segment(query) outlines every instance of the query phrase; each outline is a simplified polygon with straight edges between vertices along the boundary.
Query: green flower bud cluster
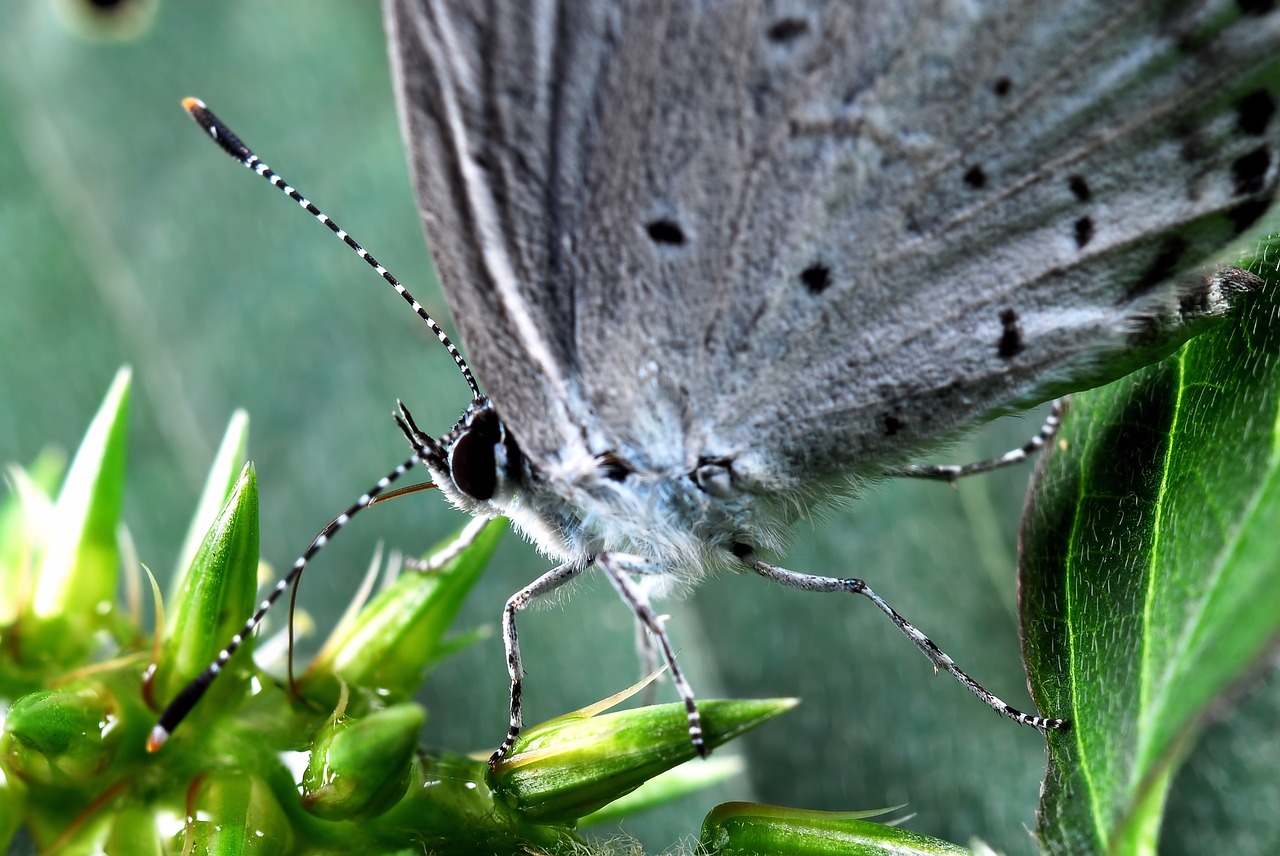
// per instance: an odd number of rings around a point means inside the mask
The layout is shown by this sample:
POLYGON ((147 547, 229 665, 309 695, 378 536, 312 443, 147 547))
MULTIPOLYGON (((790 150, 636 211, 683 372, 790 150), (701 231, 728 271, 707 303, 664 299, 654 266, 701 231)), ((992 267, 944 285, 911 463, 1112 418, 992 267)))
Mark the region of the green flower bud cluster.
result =
MULTIPOLYGON (((238 652, 182 727, 158 752, 147 752, 147 736, 159 710, 214 658, 254 608, 259 575, 258 496, 254 467, 245 461, 247 419, 234 417, 212 468, 181 556, 182 571, 165 597, 151 579, 157 632, 145 631, 139 585, 120 603, 121 570, 140 580, 122 523, 130 373, 120 371, 56 493, 62 465, 51 455, 7 474, 11 490, 0 513, 0 851, 18 839, 49 853, 464 853, 593 852, 578 827, 680 795, 737 768, 721 759, 672 770, 693 757, 682 705, 661 705, 604 714, 620 697, 527 729, 510 756, 492 770, 481 760, 418 749, 427 712, 411 699, 433 664, 478 635, 447 636, 460 606, 497 544, 502 525, 487 526, 472 546, 434 574, 406 573, 337 627, 293 692, 238 652)), ((786 711, 794 700, 700 702, 708 745, 714 747, 786 711)), ((742 844, 746 813, 732 806, 713 811, 702 834, 708 853, 837 852, 827 849, 769 851, 742 844)), ((775 809, 768 824, 786 823, 787 812, 775 809)))

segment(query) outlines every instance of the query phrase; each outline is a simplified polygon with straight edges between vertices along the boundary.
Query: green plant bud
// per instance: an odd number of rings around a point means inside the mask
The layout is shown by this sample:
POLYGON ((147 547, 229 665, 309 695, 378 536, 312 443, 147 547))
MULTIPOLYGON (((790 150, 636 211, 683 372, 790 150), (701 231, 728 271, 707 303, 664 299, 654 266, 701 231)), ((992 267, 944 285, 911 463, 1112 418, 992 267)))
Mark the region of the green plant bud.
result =
MULTIPOLYGON (((184 577, 177 598, 168 608, 161 653, 152 685, 152 696, 163 703, 206 668, 232 635, 242 630, 244 620, 254 609, 259 556, 258 493, 255 470, 251 462, 244 465, 221 510, 209 528, 184 577)), ((235 683, 224 674, 215 685, 215 690, 226 692, 221 686, 235 683)), ((251 663, 246 651, 241 655, 240 663, 251 663)), ((241 648, 251 648, 253 641, 249 638, 241 648)))
POLYGON ((883 813, 879 810, 864 812, 824 812, 777 807, 744 802, 729 802, 716 807, 705 818, 701 833, 699 852, 714 856, 872 856, 877 854, 899 856, 958 856, 969 852, 951 843, 904 829, 871 822, 861 819, 883 813))
POLYGON ((114 694, 100 684, 35 692, 16 700, 8 712, 6 730, 13 740, 10 758, 14 770, 29 782, 56 786, 80 784, 92 781, 111 761, 120 745, 123 732, 120 706, 114 694))
POLYGON ((238 480, 245 464, 248 438, 248 414, 238 409, 232 416, 206 476, 206 480, 183 542, 166 596, 166 602, 177 603, 181 586, 210 529, 226 504, 227 499, 238 480))
POLYGON ((372 713, 360 719, 325 724, 313 747, 309 763, 303 778, 302 804, 307 811, 321 818, 334 821, 376 816, 387 810, 404 796, 409 784, 410 770, 419 734, 426 717, 425 711, 417 704, 407 703, 372 713))
POLYGON ((495 520, 483 530, 469 548, 436 571, 426 573, 406 572, 360 611, 356 619, 335 629, 304 679, 305 689, 335 698, 339 680, 352 688, 368 690, 393 701, 411 696, 421 684, 425 676, 447 647, 444 636, 466 597, 486 565, 505 527, 495 520))
MULTIPOLYGON (((579 818, 630 792, 658 774, 696 756, 690 741, 684 704, 674 703, 598 715, 575 713, 527 729, 510 754, 491 773, 491 786, 502 794, 515 813, 528 820, 567 820, 579 818)), ((787 711, 797 703, 792 699, 762 700, 708 700, 698 702, 707 748, 715 747, 787 711)))
POLYGON ((261 778, 247 773, 220 771, 205 775, 194 787, 189 802, 191 821, 189 828, 170 842, 170 852, 190 852, 215 856, 254 856, 292 852, 293 835, 289 820, 272 790, 261 778), (184 851, 187 835, 191 838, 192 850, 184 851))
POLYGON ((106 626, 116 603, 120 558, 116 535, 123 506, 127 445, 130 372, 126 367, 117 373, 75 456, 55 504, 51 522, 51 540, 38 570, 31 602, 31 626, 26 630, 28 654, 32 657, 58 661, 63 665, 80 660, 93 646, 93 632, 106 626))

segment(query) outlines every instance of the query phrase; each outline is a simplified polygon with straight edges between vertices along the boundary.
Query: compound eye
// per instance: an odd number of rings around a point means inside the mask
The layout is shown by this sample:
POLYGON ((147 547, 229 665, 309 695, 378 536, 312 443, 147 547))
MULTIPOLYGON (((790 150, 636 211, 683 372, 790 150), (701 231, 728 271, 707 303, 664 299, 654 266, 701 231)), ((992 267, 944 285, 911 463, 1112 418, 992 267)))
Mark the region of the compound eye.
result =
POLYGON ((478 501, 487 501, 495 495, 498 481, 496 449, 501 433, 496 414, 486 412, 479 415, 454 442, 449 453, 450 473, 457 488, 468 496, 478 501))

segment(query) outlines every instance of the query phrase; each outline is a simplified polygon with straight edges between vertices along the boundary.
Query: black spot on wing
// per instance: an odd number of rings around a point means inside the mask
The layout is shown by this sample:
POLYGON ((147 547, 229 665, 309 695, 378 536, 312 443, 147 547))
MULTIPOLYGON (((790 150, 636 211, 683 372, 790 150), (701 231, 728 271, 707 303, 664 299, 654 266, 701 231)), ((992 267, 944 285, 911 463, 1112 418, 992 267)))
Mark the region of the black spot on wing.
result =
POLYGON ((802 18, 788 17, 779 20, 770 25, 766 31, 766 36, 770 42, 777 44, 789 43, 805 35, 809 30, 809 23, 802 18))
POLYGON ((1266 176, 1271 164, 1270 154, 1265 147, 1259 147, 1235 160, 1231 166, 1234 194, 1238 196, 1252 195, 1260 193, 1264 189, 1266 176))
POLYGON ((1267 14, 1275 10, 1276 6, 1274 0, 1237 0, 1237 6, 1243 14, 1257 16, 1267 14))
POLYGON ((985 187, 987 180, 986 174, 980 166, 974 165, 969 168, 964 174, 963 179, 964 183, 971 188, 976 189, 981 189, 985 187))
POLYGON ((830 270, 827 266, 818 263, 810 266, 801 272, 800 278, 805 287, 813 295, 822 294, 832 283, 830 270))
POLYGON ((1083 176, 1077 174, 1068 177, 1068 186, 1071 192, 1076 199, 1081 202, 1086 202, 1090 200, 1091 196, 1091 191, 1087 182, 1083 176))
POLYGON ((1076 220, 1074 224, 1074 235, 1078 250, 1084 248, 1094 235, 1095 228, 1092 218, 1085 216, 1076 220))
POLYGON ((683 245, 685 241, 685 235, 678 223, 668 219, 660 219, 649 222, 646 226, 646 230, 650 238, 656 243, 677 246, 683 245))
POLYGON ((1258 89, 1241 98, 1236 104, 1237 120, 1237 126, 1241 133, 1252 136, 1260 136, 1264 134, 1276 111, 1276 104, 1270 93, 1264 89, 1258 89))
POLYGON ((900 432, 905 427, 905 423, 895 416, 891 414, 886 414, 883 418, 885 436, 893 436, 900 432))
POLYGON ((1025 349, 1025 344, 1022 333, 1018 324, 1018 314, 1012 309, 1006 309, 1001 311, 999 316, 1002 328, 1002 332, 997 347, 998 356, 1003 359, 1010 359, 1025 349))
POLYGON ((1008 95, 1012 87, 1012 81, 1007 77, 1002 76, 994 81, 992 85, 992 90, 995 95, 1002 97, 1008 95))

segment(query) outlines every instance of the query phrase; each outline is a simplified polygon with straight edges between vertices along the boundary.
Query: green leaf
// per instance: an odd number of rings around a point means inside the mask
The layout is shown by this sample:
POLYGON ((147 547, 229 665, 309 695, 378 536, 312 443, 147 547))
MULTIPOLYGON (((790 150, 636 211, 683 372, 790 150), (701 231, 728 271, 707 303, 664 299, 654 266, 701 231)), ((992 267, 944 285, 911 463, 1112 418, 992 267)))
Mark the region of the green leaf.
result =
POLYGON ((1196 339, 1170 358, 1106 388, 1075 397, 1054 450, 1042 460, 1026 513, 1022 538, 1022 615, 1032 687, 1042 710, 1072 720, 1071 731, 1050 735, 1050 767, 1041 805, 1040 834, 1048 851, 1078 853, 1154 853, 1170 782, 1209 718, 1227 708, 1280 632, 1280 565, 1274 536, 1280 527, 1280 326, 1275 321, 1280 281, 1262 260, 1275 241, 1260 252, 1252 272, 1272 278, 1238 318, 1196 339))
POLYGON ((65 660, 73 649, 87 648, 89 632, 104 625, 106 617, 115 606, 120 561, 116 530, 121 520, 124 497, 131 371, 123 367, 116 375, 77 452, 55 504, 51 522, 53 534, 38 571, 32 598, 32 617, 39 628, 34 631, 38 647, 48 643, 49 653, 65 660))

